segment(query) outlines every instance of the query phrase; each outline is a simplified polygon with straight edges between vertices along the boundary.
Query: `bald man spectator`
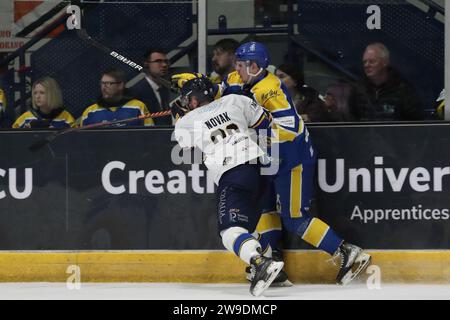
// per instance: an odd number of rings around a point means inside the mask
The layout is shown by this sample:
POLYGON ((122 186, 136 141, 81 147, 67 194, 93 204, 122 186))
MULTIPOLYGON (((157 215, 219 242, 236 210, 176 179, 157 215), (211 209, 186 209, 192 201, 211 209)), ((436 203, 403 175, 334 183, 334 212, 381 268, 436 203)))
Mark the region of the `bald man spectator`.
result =
POLYGON ((360 120, 392 120, 397 121, 420 120, 424 119, 424 111, 420 99, 412 85, 399 74, 399 72, 390 65, 390 55, 389 51, 383 43, 374 43, 367 46, 363 55, 363 64, 365 76, 357 85, 357 107, 354 116, 360 120))

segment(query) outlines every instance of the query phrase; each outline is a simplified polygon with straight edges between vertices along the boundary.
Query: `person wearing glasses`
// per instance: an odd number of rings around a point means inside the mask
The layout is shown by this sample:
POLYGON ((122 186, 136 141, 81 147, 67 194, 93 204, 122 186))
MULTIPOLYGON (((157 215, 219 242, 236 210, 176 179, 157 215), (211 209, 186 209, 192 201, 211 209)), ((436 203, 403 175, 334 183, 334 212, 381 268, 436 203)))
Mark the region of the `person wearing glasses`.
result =
MULTIPOLYGON (((101 96, 98 98, 96 103, 86 108, 82 115, 81 126, 108 121, 114 121, 137 117, 148 113, 148 110, 145 104, 141 101, 132 97, 129 92, 125 87, 126 80, 126 76, 124 71, 117 69, 110 69, 102 73, 100 82, 101 96)), ((151 118, 147 118, 144 120, 138 120, 120 124, 123 126, 151 126, 155 124, 151 118)))
POLYGON ((367 120, 372 121, 412 121, 423 120, 425 116, 422 103, 418 94, 414 86, 406 79, 405 79, 395 67, 391 65, 391 54, 387 47, 382 43, 372 43, 367 46, 362 57, 362 63, 364 71, 364 77, 356 83, 356 107, 353 113, 357 119, 363 121, 367 120))
MULTIPOLYGON (((147 50, 144 56, 145 61, 144 63, 145 77, 138 82, 134 86, 130 88, 135 97, 145 103, 150 112, 156 112, 168 110, 170 109, 169 105, 170 101, 170 89, 162 84, 161 79, 168 79, 168 69, 170 63, 165 52, 160 49, 154 49, 152 48, 147 50)), ((172 119, 170 115, 154 119, 155 125, 172 125, 172 119)))

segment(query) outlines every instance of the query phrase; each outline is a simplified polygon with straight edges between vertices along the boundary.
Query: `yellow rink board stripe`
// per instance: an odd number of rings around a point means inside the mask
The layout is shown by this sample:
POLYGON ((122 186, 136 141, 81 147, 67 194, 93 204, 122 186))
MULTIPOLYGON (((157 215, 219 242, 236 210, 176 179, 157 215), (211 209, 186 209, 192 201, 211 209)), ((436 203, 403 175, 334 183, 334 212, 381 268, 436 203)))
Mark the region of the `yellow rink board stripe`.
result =
MULTIPOLYGON (((240 283, 245 282, 244 268, 245 264, 236 258, 233 254, 223 251, 120 251, 60 252, 17 252, 0 252, 0 282, 64 282, 71 275, 65 272, 69 266, 76 265, 80 267, 81 282, 171 282, 212 283, 240 283)), ((372 264, 380 267, 382 283, 450 283, 450 251, 413 251, 369 251, 372 256, 372 264)), ((326 253, 315 251, 285 251, 286 269, 290 278, 295 283, 333 283, 338 268, 328 261, 329 257, 326 253)), ((361 279, 367 278, 370 274, 364 274, 361 279)))

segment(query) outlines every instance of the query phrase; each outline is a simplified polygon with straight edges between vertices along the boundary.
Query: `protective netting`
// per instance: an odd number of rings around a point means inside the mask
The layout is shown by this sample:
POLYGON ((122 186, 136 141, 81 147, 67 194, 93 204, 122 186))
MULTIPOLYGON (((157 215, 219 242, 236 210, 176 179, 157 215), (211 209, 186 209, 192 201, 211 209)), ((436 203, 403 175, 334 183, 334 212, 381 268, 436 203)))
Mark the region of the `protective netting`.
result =
MULTIPOLYGON (((146 50, 151 47, 161 48, 169 52, 192 35, 192 1, 154 2, 150 3, 146 1, 141 3, 107 3, 97 4, 85 10, 81 20, 81 28, 86 30, 87 34, 93 39, 109 49, 117 52, 138 64, 143 65, 143 56, 146 50)), ((78 36, 76 30, 65 30, 56 37, 40 48, 31 55, 31 64, 34 79, 44 75, 52 76, 57 80, 61 87, 67 109, 76 117, 80 116, 83 110, 94 101, 99 92, 99 81, 100 73, 106 69, 117 66, 127 72, 129 78, 138 75, 136 71, 109 55, 107 51, 100 50, 87 41, 78 36)))
POLYGON ((366 45, 372 42, 382 42, 391 50, 391 62, 420 90, 421 96, 424 102, 430 102, 435 100, 444 85, 443 71, 444 61, 444 24, 433 17, 431 12, 425 12, 413 5, 408 1, 377 1, 376 4, 380 10, 381 29, 368 29, 367 20, 371 14, 367 12, 367 8, 375 3, 371 1, 299 0, 298 5, 298 20, 299 32, 303 39, 339 64, 359 75, 362 71, 361 57, 366 45))

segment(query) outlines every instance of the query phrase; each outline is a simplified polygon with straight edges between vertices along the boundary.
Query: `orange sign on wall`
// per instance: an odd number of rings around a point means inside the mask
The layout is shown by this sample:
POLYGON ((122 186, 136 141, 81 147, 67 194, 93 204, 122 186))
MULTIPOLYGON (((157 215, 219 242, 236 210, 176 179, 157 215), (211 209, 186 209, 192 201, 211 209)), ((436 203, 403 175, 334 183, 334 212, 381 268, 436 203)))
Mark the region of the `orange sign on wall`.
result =
MULTIPOLYGON (((44 14, 63 1, 49 1, 27 0, 2 0, 0 3, 0 52, 14 51, 26 43, 33 33, 29 34, 26 38, 21 38, 15 37, 16 34, 30 24, 38 19, 44 14)), ((46 37, 54 37, 65 29, 63 24, 61 27, 55 30, 46 37)))

